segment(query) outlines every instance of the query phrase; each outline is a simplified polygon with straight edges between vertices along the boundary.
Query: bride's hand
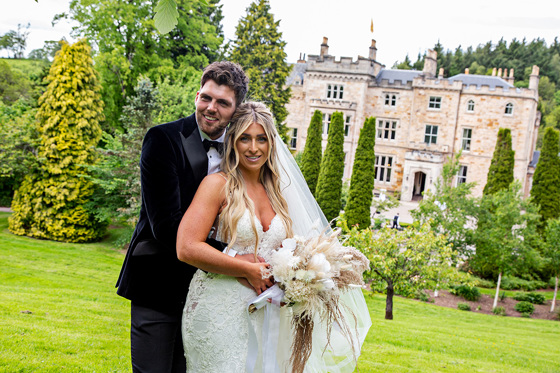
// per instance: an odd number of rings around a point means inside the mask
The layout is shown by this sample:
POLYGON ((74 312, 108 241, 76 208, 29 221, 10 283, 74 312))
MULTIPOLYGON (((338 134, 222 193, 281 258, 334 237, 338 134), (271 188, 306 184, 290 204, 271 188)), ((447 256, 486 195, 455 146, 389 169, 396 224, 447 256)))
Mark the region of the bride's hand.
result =
POLYGON ((267 263, 262 262, 260 263, 251 263, 248 270, 246 275, 246 279, 253 288, 258 295, 259 295, 268 288, 272 286, 274 282, 272 277, 262 278, 263 271, 266 271, 271 266, 267 263))

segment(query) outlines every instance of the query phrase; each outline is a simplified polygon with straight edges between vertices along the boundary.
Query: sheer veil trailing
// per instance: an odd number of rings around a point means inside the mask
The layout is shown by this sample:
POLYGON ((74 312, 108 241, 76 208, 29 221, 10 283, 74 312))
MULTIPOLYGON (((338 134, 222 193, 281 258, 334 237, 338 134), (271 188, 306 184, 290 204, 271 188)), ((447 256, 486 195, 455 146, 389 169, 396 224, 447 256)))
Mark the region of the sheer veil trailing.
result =
MULTIPOLYGON (((313 351, 306 365, 305 372, 341 372, 353 372, 368 330, 372 324, 368 309, 361 288, 355 288, 341 294, 339 302, 346 322, 352 331, 350 338, 341 333, 341 328, 337 325, 333 326, 329 336, 327 332, 328 328, 320 319, 314 320, 313 337, 313 351)), ((275 143, 280 171, 280 178, 282 193, 288 205, 289 214, 293 224, 293 231, 296 236, 311 237, 330 231, 330 225, 310 191, 300 170, 292 155, 280 137, 276 134, 275 143)))

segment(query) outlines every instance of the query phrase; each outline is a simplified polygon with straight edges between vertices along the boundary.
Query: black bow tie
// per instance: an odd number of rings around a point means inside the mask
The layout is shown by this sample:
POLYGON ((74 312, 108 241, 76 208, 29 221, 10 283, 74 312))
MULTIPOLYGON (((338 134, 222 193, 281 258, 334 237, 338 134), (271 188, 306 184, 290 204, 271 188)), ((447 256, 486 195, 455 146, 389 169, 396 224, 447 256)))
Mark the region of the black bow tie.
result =
POLYGON ((215 148, 221 155, 223 152, 223 143, 221 142, 204 139, 203 141, 203 145, 206 152, 208 152, 211 147, 215 148))

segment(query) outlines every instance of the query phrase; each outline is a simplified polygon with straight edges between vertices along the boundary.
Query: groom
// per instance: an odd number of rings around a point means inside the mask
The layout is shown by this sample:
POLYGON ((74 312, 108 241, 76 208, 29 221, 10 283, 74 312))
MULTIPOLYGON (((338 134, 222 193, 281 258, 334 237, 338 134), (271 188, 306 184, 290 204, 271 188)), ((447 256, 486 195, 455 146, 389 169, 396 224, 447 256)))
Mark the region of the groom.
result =
MULTIPOLYGON (((151 128, 144 138, 140 162, 142 193, 142 202, 140 214, 117 284, 119 295, 131 300, 131 349, 133 372, 186 372, 186 367, 180 330, 182 312, 190 282, 196 268, 179 261, 176 254, 176 240, 179 223, 190 204, 202 179, 209 173, 217 172, 221 159, 219 145, 208 141, 213 140, 223 143, 225 129, 239 104, 243 101, 248 89, 248 79, 241 67, 231 62, 224 61, 212 63, 204 70, 201 80, 201 87, 195 98, 196 112, 191 116, 151 128)), ((218 249, 223 249, 217 241, 207 242, 218 249)))

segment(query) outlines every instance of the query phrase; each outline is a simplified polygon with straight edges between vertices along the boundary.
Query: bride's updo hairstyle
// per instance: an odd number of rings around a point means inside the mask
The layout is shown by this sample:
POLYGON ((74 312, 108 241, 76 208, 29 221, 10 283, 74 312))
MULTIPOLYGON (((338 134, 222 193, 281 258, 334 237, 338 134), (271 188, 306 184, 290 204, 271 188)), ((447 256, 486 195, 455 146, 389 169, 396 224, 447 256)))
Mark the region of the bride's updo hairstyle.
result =
POLYGON ((255 245, 255 256, 258 248, 259 236, 254 221, 255 216, 254 205, 247 192, 243 176, 239 167, 239 156, 236 144, 241 135, 254 123, 260 124, 264 129, 269 144, 268 149, 267 160, 260 170, 259 180, 263 185, 274 211, 282 220, 288 237, 292 237, 292 222, 289 216, 287 203, 282 195, 280 184, 280 174, 276 151, 275 140, 277 133, 272 114, 265 104, 258 102, 247 102, 240 105, 233 116, 227 131, 224 146, 224 156, 221 163, 221 170, 225 173, 227 180, 225 187, 226 195, 225 206, 220 215, 223 237, 229 239, 229 245, 233 245, 237 238, 237 224, 247 208, 250 213, 253 230, 257 239, 255 245))

